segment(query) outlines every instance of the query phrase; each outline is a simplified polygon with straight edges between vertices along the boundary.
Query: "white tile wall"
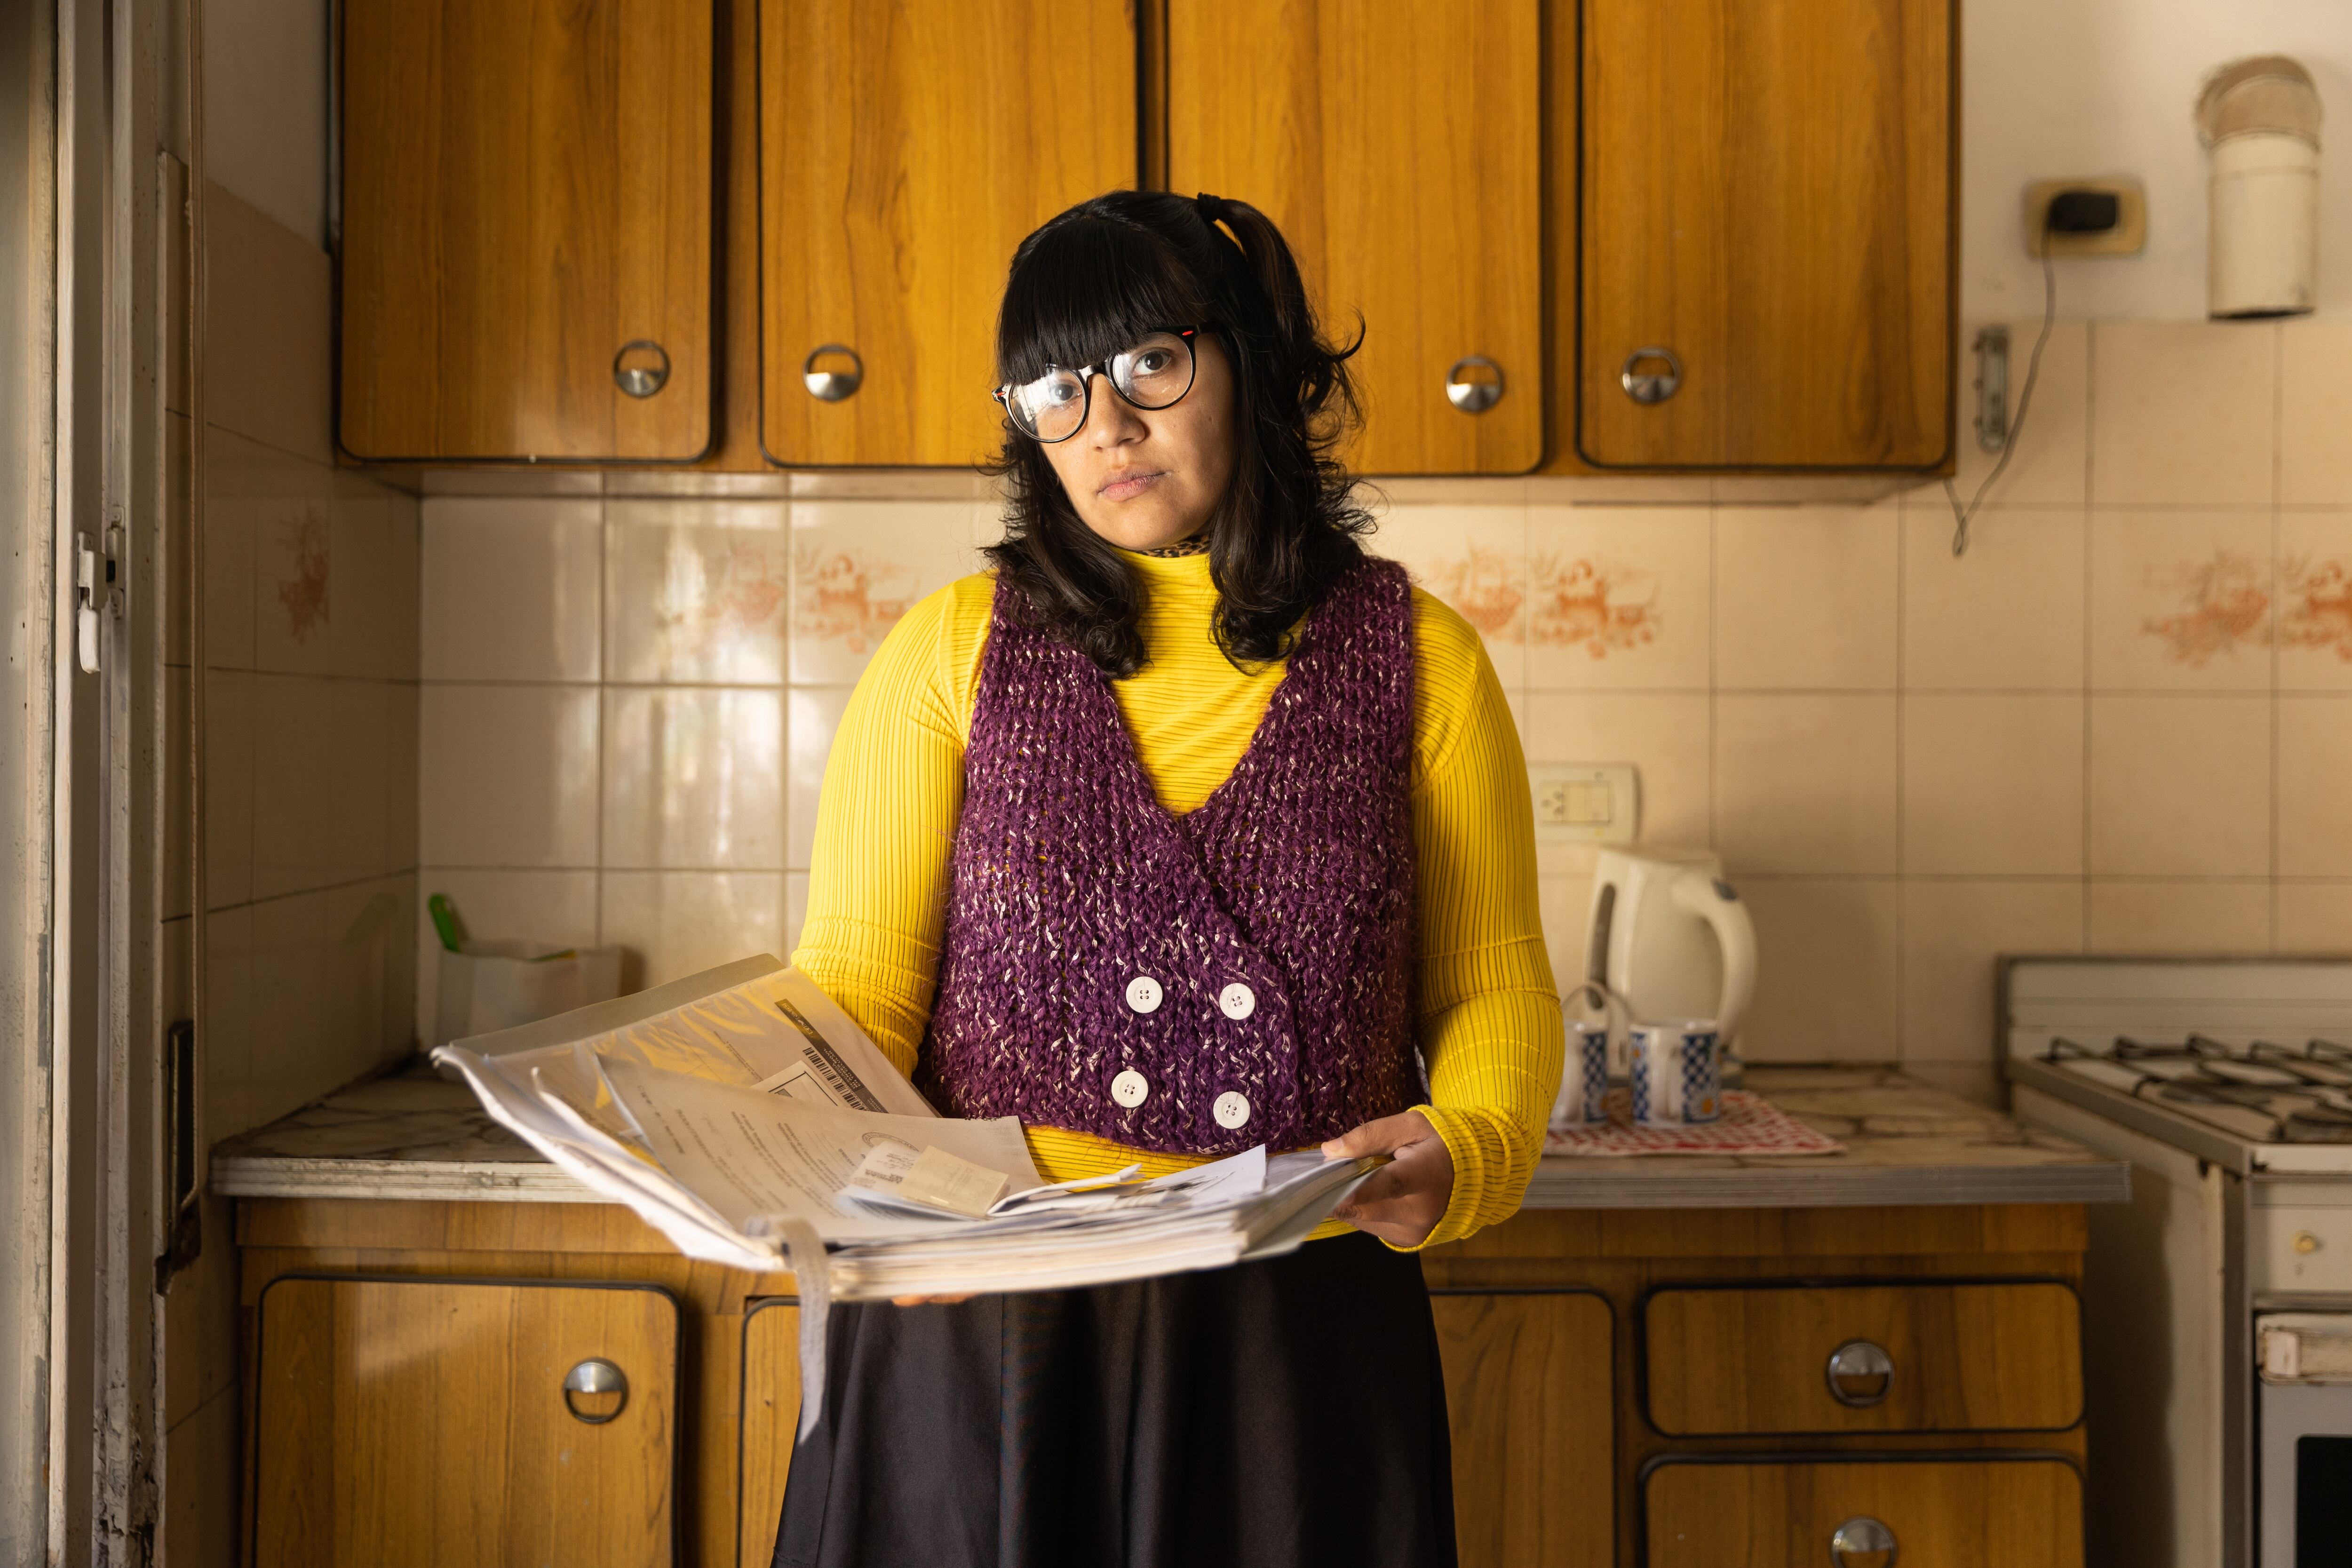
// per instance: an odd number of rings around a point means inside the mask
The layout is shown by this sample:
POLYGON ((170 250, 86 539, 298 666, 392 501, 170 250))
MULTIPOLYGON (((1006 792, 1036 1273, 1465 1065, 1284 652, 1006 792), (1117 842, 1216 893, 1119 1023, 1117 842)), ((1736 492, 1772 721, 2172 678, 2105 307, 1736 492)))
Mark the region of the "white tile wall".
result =
MULTIPOLYGON (((1958 559, 1943 489, 1868 481, 1560 479, 1384 482, 1377 542, 1480 628, 1533 759, 1637 764, 1645 841, 1712 844, 1741 879, 1760 930, 1765 972, 1747 1049, 1759 1059, 1904 1059, 1973 1092, 1989 1092, 1993 955, 2009 951, 2352 950, 2352 836, 2335 800, 2352 750, 2352 328, 2295 324, 2063 323, 2051 338, 2026 433, 1958 559)), ((863 664, 908 604, 975 564, 994 511, 974 482, 943 475, 820 475, 707 496, 657 475, 628 474, 564 498, 429 495, 424 505, 423 889, 451 891, 478 933, 627 942, 649 983, 743 952, 788 946, 803 905, 815 803, 835 727, 863 664), (576 584, 601 584, 601 618, 581 611, 576 584)), ((1580 973, 1591 850, 1547 845, 1539 857, 1547 941, 1564 980, 1580 973)), ((1963 426, 1960 494, 1990 471, 1963 426)), ((215 839, 236 834, 217 805, 241 785, 215 765, 215 839)), ((2021 355, 2038 323, 2011 323, 2021 355)))
POLYGON ((205 1130, 216 1140, 274 1118, 404 1053, 413 1042, 421 518, 416 499, 331 463, 327 442, 330 267, 324 254, 215 187, 211 194, 211 360, 202 607, 205 668, 207 1012, 202 1028, 205 1130))

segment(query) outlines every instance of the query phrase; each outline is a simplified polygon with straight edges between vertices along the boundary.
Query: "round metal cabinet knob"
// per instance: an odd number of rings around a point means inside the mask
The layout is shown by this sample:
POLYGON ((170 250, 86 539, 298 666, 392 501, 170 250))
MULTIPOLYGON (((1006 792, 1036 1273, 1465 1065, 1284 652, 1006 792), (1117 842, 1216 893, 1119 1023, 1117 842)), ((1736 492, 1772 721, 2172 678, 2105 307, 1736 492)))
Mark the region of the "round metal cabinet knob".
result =
POLYGON ((812 351, 803 363, 803 380, 810 395, 827 403, 843 401, 856 393, 863 382, 862 358, 851 348, 838 344, 824 344, 812 351))
POLYGON ((1498 402, 1505 391, 1505 377, 1498 363, 1480 354, 1461 358, 1448 369, 1444 388, 1448 400, 1457 410, 1473 415, 1483 413, 1498 402))
POLYGON ((2307 1256, 2318 1250, 2321 1245, 2318 1237, 2307 1231, 2298 1231, 2291 1239, 2292 1249, 2297 1254, 2307 1256))
POLYGON ((1892 1530, 1881 1521, 1869 1516, 1854 1516, 1837 1526, 1829 1541, 1829 1557, 1836 1568, 1893 1568, 1898 1558, 1898 1544, 1892 1530))
POLYGON ((670 375, 670 361, 661 345, 650 340, 635 340, 623 345, 614 357, 613 370, 614 383, 625 395, 640 399, 651 397, 663 388, 670 375))
POLYGON ((1873 1406, 1884 1401, 1891 1388, 1894 1367, 1890 1355, 1883 1347, 1866 1340, 1853 1340, 1840 1345, 1829 1358, 1825 1376, 1831 1394, 1843 1405, 1858 1408, 1873 1406))
POLYGON ((565 1375, 562 1384, 563 1400, 571 1415, 586 1425, 601 1425, 614 1419, 626 1405, 628 1387, 626 1377, 618 1365, 599 1357, 578 1362, 565 1375))
POLYGON ((1684 370, 1677 355, 1667 347, 1653 345, 1637 348, 1625 359, 1621 373, 1621 385, 1633 401, 1646 405, 1659 404, 1674 395, 1681 384, 1684 370))

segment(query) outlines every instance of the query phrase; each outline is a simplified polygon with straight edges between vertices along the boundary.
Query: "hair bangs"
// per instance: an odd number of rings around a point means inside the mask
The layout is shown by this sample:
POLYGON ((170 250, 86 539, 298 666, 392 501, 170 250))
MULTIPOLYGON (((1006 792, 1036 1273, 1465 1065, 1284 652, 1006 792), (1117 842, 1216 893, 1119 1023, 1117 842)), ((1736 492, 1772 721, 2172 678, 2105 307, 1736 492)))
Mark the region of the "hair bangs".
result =
POLYGON ((1016 254, 1000 314, 997 348, 998 375, 1007 382, 1028 382, 1052 367, 1096 364, 1129 348, 1154 329, 1200 326, 1216 313, 1200 296, 1185 263, 1162 238, 1134 224, 1089 216, 1043 228, 1016 254))

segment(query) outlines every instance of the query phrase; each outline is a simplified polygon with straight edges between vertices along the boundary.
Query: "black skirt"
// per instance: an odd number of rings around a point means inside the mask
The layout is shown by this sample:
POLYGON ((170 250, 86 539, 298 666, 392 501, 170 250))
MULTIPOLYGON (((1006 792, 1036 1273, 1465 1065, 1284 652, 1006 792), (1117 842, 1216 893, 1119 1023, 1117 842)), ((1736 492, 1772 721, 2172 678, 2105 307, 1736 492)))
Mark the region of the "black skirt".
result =
POLYGON ((828 1385, 822 1419, 794 1453, 774 1559, 777 1568, 1451 1568, 1455 1562, 1446 1412, 1433 1324, 1417 1259, 1355 1234, 1307 1244, 1290 1256, 1213 1271, 1075 1291, 985 1297, 950 1306, 835 1305, 828 1330, 828 1385))

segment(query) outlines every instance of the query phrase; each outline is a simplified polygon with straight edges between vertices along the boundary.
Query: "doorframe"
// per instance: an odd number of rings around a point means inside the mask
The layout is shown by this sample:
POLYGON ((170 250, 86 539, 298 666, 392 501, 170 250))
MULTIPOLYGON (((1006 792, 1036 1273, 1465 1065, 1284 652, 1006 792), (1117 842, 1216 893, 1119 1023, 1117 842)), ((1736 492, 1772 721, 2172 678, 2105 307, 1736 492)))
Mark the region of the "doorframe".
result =
POLYGON ((179 315, 163 297, 163 154, 188 152, 173 72, 188 58, 189 0, 49 0, 54 19, 55 316, 49 511, 50 818, 47 965, 47 1193, 46 1537, 38 1562, 144 1565, 158 1554, 160 1432, 160 1079, 166 1006, 163 913, 181 900, 163 884, 173 836, 200 859, 192 823, 172 824, 167 596, 174 586, 164 545, 171 502, 165 332, 179 315))

